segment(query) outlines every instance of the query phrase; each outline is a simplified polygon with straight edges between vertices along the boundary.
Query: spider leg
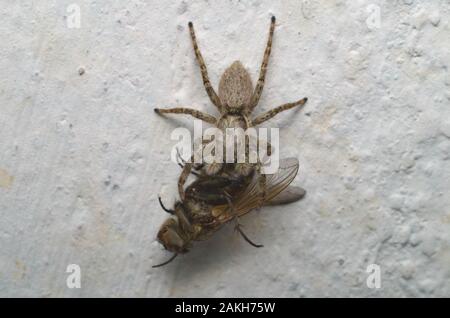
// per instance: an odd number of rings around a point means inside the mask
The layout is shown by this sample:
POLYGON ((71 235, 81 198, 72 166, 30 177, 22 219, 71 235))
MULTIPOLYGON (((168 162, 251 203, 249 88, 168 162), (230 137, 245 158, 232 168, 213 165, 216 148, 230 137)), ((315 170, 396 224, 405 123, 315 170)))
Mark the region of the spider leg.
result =
MULTIPOLYGON (((187 179, 192 172, 192 168, 196 169, 196 165, 192 163, 195 161, 195 154, 192 154, 190 161, 191 162, 184 162, 184 164, 182 172, 178 180, 178 189, 179 195, 181 200, 184 201, 185 195, 184 186, 187 180, 187 179)), ((202 141, 202 144, 201 146, 202 148, 207 141, 202 141)), ((200 163, 200 170, 203 166, 203 163, 200 163)))
POLYGON ((306 103, 308 99, 306 97, 298 101, 291 103, 287 103, 283 105, 279 106, 260 115, 255 118, 252 122, 253 125, 258 125, 272 118, 277 115, 277 114, 286 110, 288 110, 297 106, 302 106, 306 103))
POLYGON ((206 65, 204 61, 197 42, 193 24, 194 23, 190 22, 188 24, 195 54, 197 61, 200 67, 202 77, 204 86, 207 93, 212 103, 221 111, 222 109, 222 105, 219 98, 211 84, 209 78, 206 65))
POLYGON ((188 177, 190 174, 192 170, 192 163, 187 162, 185 164, 178 180, 178 189, 179 195, 181 200, 184 201, 185 195, 184 186, 186 182, 188 177))
POLYGON ((260 138, 259 140, 258 138, 258 160, 261 164, 265 164, 269 159, 272 154, 274 149, 275 149, 269 141, 260 138))
MULTIPOLYGON (((199 178, 202 176, 202 175, 195 171, 192 171, 192 169, 190 173, 195 176, 199 178)), ((183 164, 179 163, 178 164, 182 169, 184 168, 183 164)))
MULTIPOLYGON (((186 162, 182 157, 179 151, 179 150, 178 146, 176 149, 177 153, 177 160, 180 160, 181 162, 182 163, 178 162, 182 169, 186 162)), ((198 170, 202 169, 204 167, 204 163, 200 163, 193 166, 193 169, 198 170)))
POLYGON ((183 168, 183 166, 186 162, 182 157, 178 147, 176 147, 177 157, 177 161, 179 165, 183 168))
POLYGON ((159 114, 164 114, 168 113, 177 114, 185 114, 190 115, 196 118, 211 124, 216 124, 217 120, 214 116, 208 114, 191 108, 177 107, 178 108, 173 108, 165 109, 155 108, 154 111, 159 114))
MULTIPOLYGON (((178 148, 176 148, 177 154, 177 162, 179 166, 183 169, 184 169, 184 164, 185 166, 186 162, 182 157, 180 153, 178 148)), ((191 175, 192 174, 197 177, 198 177, 202 176, 198 173, 194 171, 191 171, 191 175)), ((197 170, 199 170, 195 168, 197 167, 192 167, 197 170)))
MULTIPOLYGON (((184 201, 185 194, 184 191, 184 186, 186 183, 186 181, 189 176, 192 172, 192 168, 197 169, 195 170, 202 169, 204 165, 202 161, 201 162, 198 169, 196 168, 196 164, 192 163, 195 161, 195 154, 196 153, 192 154, 190 162, 185 162, 183 167, 183 171, 182 171, 180 176, 178 179, 178 193, 180 196, 181 201, 184 201)), ((209 142, 205 140, 203 140, 201 146, 202 147, 204 147, 205 143, 209 142)), ((203 156, 201 159, 203 160, 203 156)))
POLYGON ((264 54, 263 61, 260 70, 260 74, 256 85, 249 105, 248 112, 249 114, 256 106, 261 96, 265 81, 266 72, 267 72, 268 63, 271 51, 272 44, 275 25, 275 16, 272 16, 271 21, 268 40, 264 54))

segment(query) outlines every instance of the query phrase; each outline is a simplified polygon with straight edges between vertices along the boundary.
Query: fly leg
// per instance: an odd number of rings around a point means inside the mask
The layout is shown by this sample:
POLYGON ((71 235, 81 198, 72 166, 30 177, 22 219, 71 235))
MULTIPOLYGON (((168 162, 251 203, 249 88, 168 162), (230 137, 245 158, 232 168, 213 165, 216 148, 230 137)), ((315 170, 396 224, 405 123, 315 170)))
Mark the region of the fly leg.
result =
POLYGON ((261 208, 264 204, 266 200, 267 193, 266 188, 266 175, 262 173, 262 165, 260 161, 258 159, 258 162, 256 166, 256 171, 258 180, 258 184, 260 191, 259 201, 258 204, 258 208, 261 208))
POLYGON ((175 213, 175 211, 171 209, 167 209, 162 202, 160 195, 159 197, 158 195, 158 199, 161 206, 163 210, 172 215, 176 214, 175 213))
MULTIPOLYGON (((176 148, 177 154, 177 162, 179 166, 180 166, 183 170, 186 163, 186 162, 182 157, 180 153, 178 148, 176 148)), ((198 172, 192 171, 190 173, 197 177, 199 177, 201 176, 198 172)), ((203 166, 203 164, 198 166, 193 166, 193 169, 198 170, 200 170, 203 166)))
POLYGON ((265 245, 259 244, 257 244, 251 241, 243 231, 241 228, 242 227, 241 223, 240 225, 237 217, 235 219, 235 230, 238 231, 245 240, 246 241, 251 245, 257 248, 260 248, 264 246, 265 245))
POLYGON ((154 265, 151 267, 154 268, 161 267, 168 264, 174 260, 178 255, 176 252, 170 259, 160 264, 154 265))

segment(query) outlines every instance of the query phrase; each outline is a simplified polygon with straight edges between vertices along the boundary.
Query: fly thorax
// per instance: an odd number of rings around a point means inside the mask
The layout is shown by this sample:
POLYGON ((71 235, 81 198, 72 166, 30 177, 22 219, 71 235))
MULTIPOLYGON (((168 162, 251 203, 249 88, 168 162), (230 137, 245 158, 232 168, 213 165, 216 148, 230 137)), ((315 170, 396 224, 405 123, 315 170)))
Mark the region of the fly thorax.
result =
POLYGON ((186 200, 185 204, 190 212, 190 216, 192 219, 196 219, 199 215, 206 214, 210 213, 209 212, 207 209, 207 208, 203 202, 196 200, 186 200))

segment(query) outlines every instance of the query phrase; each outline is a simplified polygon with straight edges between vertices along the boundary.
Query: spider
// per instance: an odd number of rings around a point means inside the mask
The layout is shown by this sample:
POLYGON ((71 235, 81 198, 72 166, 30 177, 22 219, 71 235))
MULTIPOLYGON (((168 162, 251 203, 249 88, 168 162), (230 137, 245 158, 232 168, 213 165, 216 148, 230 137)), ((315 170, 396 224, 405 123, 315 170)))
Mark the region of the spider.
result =
MULTIPOLYGON (((187 114, 217 127, 223 130, 227 128, 243 128, 244 130, 250 127, 258 125, 272 118, 279 113, 295 107, 304 105, 308 101, 306 97, 297 101, 276 107, 252 119, 251 120, 250 115, 258 103, 261 96, 265 81, 269 58, 271 50, 276 18, 272 16, 267 44, 266 46, 258 80, 255 87, 253 88, 251 77, 240 61, 233 62, 231 66, 227 68, 221 77, 217 94, 210 82, 206 65, 204 61, 197 42, 192 21, 188 23, 191 38, 196 58, 200 68, 204 86, 209 97, 212 103, 216 106, 220 113, 220 117, 217 118, 211 115, 192 108, 180 107, 166 109, 156 108, 153 110, 159 114, 187 114)), ((193 164, 188 162, 185 165, 178 181, 178 189, 181 199, 184 199, 184 185, 192 169, 193 164)), ((223 172, 224 169, 229 169, 230 165, 222 163, 213 163, 205 166, 207 174, 212 175, 223 172)), ((230 166, 231 169, 242 175, 248 175, 253 172, 254 165, 237 163, 230 166)), ((260 186, 265 190, 265 175, 260 174, 260 186)), ((257 171, 260 172, 260 164, 256 164, 257 171)))

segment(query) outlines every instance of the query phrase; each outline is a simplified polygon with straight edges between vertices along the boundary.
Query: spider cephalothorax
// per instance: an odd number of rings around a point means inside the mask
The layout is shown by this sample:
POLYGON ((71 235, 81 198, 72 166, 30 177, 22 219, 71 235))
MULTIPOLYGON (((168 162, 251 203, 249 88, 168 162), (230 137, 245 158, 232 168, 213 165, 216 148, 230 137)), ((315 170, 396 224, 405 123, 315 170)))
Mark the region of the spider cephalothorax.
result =
MULTIPOLYGON (((218 109, 220 113, 220 117, 218 118, 203 112, 190 108, 181 107, 166 109, 155 108, 155 112, 162 114, 170 113, 187 114, 214 125, 223 130, 227 128, 241 128, 246 129, 250 127, 258 125, 270 119, 280 112, 306 104, 307 98, 301 99, 295 102, 284 104, 266 112, 252 119, 249 117, 259 101, 264 85, 268 62, 271 50, 273 36, 275 25, 275 17, 272 16, 268 40, 260 70, 260 74, 255 86, 253 87, 250 75, 240 61, 236 61, 229 67, 225 71, 221 77, 217 94, 210 82, 206 66, 198 46, 192 22, 188 24, 196 58, 199 64, 204 85, 207 93, 211 101, 218 109)), ((186 163, 178 183, 180 197, 184 199, 184 185, 192 167, 192 163, 186 163)), ((238 173, 247 174, 251 173, 255 168, 259 171, 261 164, 242 163, 244 164, 235 164, 234 167, 238 173)), ((205 171, 209 174, 216 174, 221 172, 225 165, 215 163, 212 165, 205 165, 205 171)), ((265 188, 265 176, 261 175, 261 186, 265 188)))

